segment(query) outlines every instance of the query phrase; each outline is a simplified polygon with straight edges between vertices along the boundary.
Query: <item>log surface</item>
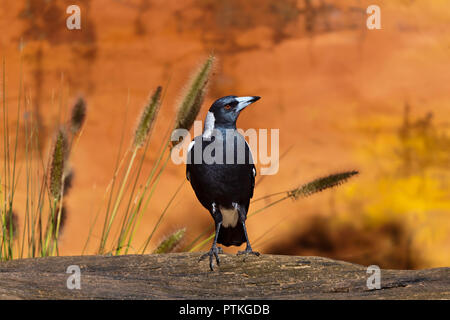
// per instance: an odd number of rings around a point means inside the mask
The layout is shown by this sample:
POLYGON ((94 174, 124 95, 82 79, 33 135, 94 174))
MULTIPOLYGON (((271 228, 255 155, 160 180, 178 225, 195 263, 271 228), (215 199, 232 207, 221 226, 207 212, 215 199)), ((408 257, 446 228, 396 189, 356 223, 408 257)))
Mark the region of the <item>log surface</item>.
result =
POLYGON ((209 270, 208 261, 198 262, 199 253, 175 253, 171 254, 149 255, 58 257, 16 260, 0 263, 0 299, 250 299, 422 299, 450 299, 450 268, 441 268, 422 270, 381 270, 381 289, 369 290, 366 284, 369 275, 365 266, 319 257, 309 257, 266 255, 245 257, 226 254, 221 254, 221 263, 213 272, 209 270), (67 279, 72 275, 65 272, 70 265, 78 265, 81 271, 81 289, 67 289, 67 279))

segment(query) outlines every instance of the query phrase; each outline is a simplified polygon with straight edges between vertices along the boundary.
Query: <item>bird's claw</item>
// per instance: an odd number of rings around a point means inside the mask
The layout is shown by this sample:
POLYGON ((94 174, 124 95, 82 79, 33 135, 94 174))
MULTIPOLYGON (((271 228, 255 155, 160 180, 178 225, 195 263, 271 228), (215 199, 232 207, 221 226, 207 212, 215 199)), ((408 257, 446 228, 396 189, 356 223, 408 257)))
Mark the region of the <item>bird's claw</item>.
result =
POLYGON ((260 253, 255 251, 253 251, 251 247, 247 247, 244 251, 238 251, 237 255, 248 255, 252 254, 250 255, 260 256, 260 253))
POLYGON ((215 257, 217 265, 219 266, 220 264, 220 260, 218 254, 222 254, 223 252, 222 248, 220 247, 213 246, 210 250, 210 251, 204 254, 199 258, 199 262, 209 256, 209 263, 211 271, 213 271, 213 256, 215 257))

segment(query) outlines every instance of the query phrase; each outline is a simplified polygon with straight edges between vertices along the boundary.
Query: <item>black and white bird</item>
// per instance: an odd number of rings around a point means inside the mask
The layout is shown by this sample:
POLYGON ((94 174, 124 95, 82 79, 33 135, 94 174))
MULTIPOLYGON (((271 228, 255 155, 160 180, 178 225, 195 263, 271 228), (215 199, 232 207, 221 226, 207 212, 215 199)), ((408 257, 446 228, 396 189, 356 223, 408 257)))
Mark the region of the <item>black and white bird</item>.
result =
POLYGON ((216 244, 222 244, 226 246, 239 246, 246 241, 246 249, 237 254, 253 254, 258 256, 260 254, 252 250, 248 237, 245 223, 250 201, 253 196, 256 172, 251 151, 243 136, 236 129, 236 122, 240 113, 244 108, 260 99, 258 96, 247 96, 243 97, 231 96, 225 96, 215 101, 210 108, 205 120, 203 135, 194 138, 188 149, 186 175, 199 201, 210 213, 215 223, 215 237, 210 251, 202 256, 200 260, 209 256, 210 269, 213 270, 213 257, 220 263, 218 254, 223 251, 216 244))

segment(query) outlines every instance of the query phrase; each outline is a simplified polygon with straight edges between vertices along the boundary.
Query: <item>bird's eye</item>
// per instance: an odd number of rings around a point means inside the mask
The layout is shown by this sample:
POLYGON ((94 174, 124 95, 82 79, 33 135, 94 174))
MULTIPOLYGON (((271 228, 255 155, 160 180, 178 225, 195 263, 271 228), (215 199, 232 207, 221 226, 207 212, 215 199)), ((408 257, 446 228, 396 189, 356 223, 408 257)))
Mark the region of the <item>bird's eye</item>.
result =
POLYGON ((231 106, 230 105, 226 105, 225 104, 224 109, 229 110, 231 109, 231 106))

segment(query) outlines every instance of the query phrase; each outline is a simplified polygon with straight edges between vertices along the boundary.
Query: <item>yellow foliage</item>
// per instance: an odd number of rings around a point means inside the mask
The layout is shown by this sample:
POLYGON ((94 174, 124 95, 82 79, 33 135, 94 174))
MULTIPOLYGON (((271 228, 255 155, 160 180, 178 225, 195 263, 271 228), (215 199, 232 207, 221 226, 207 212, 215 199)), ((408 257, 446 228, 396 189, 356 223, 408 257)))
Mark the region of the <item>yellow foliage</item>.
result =
POLYGON ((408 229, 414 243, 424 255, 430 266, 436 266, 443 263, 450 264, 448 252, 450 228, 450 190, 448 183, 450 176, 450 169, 448 165, 450 158, 449 139, 432 125, 430 114, 424 118, 412 123, 407 117, 400 131, 390 129, 380 130, 382 124, 378 118, 376 124, 377 130, 363 130, 370 135, 369 144, 357 150, 357 156, 360 161, 361 175, 357 181, 340 189, 342 198, 350 206, 347 215, 342 215, 342 219, 351 220, 356 224, 361 222, 368 228, 376 228, 394 221, 400 222, 408 229))

